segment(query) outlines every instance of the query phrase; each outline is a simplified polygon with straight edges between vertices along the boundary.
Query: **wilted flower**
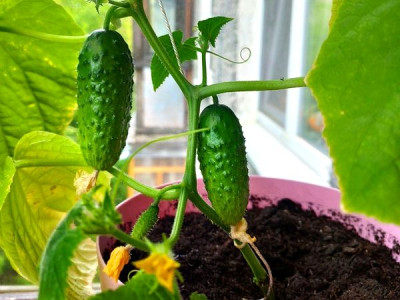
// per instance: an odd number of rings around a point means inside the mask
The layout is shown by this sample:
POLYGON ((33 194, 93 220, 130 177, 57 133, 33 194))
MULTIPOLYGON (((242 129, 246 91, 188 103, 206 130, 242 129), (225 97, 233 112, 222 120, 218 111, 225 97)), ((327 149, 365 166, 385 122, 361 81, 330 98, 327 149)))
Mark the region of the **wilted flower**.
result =
POLYGON ((117 282, 120 274, 125 265, 129 262, 130 258, 130 247, 122 246, 115 248, 112 252, 106 266, 103 270, 107 275, 111 277, 117 282))

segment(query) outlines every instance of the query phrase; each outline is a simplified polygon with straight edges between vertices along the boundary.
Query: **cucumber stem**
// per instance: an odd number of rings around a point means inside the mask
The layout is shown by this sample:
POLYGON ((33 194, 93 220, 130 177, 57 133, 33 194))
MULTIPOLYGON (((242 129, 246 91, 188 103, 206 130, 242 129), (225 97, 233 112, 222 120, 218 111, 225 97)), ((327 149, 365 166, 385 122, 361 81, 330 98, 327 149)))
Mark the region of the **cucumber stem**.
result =
POLYGON ((122 231, 116 228, 114 228, 107 233, 107 235, 111 235, 118 239, 118 240, 130 245, 131 245, 138 249, 146 252, 150 252, 150 250, 147 244, 143 241, 136 238, 134 238, 122 231))
POLYGON ((105 17, 103 25, 103 27, 105 30, 109 30, 110 23, 113 15, 116 10, 119 7, 115 6, 111 6, 108 10, 105 17))
POLYGON ((191 192, 189 196, 191 202, 207 217, 208 217, 211 222, 218 226, 222 229, 227 233, 231 232, 230 231, 230 227, 224 224, 217 214, 216 213, 213 208, 208 205, 199 194, 198 192, 191 192))
MULTIPOLYGON (((108 172, 115 176, 121 176, 121 180, 122 180, 130 187, 136 190, 142 194, 146 196, 151 198, 155 198, 160 190, 158 189, 152 188, 137 181, 132 178, 127 174, 123 172, 119 169, 116 167, 112 167, 112 168, 108 170, 108 172)), ((162 199, 167 200, 174 200, 178 198, 180 193, 180 190, 168 190, 162 197, 162 199)))
POLYGON ((212 97, 213 99, 213 103, 214 105, 218 105, 219 104, 219 100, 217 95, 213 95, 212 97))

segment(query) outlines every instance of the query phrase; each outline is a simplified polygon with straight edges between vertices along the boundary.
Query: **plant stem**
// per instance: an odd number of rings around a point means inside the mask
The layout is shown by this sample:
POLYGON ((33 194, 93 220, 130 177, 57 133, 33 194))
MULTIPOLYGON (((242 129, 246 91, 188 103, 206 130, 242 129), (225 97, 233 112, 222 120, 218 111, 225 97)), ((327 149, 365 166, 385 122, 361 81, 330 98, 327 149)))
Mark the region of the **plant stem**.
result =
MULTIPOLYGON (((188 198, 189 191, 197 191, 197 181, 196 176, 195 165, 196 151, 197 139, 195 134, 188 135, 187 149, 185 171, 184 176, 182 182, 182 186, 181 193, 179 197, 178 207, 176 213, 172 230, 169 239, 172 246, 176 243, 179 237, 183 222, 186 207, 188 198)), ((193 131, 197 130, 200 106, 200 102, 196 101, 196 98, 192 95, 188 100, 189 122, 189 131, 193 131)))
POLYGON ((186 79, 182 73, 180 73, 178 66, 174 64, 170 57, 168 55, 163 45, 159 42, 158 38, 149 22, 145 13, 143 7, 142 1, 134 1, 133 10, 133 17, 141 29, 147 40, 165 67, 174 79, 180 88, 186 98, 188 99, 192 91, 193 87, 186 79))
POLYGON ((172 247, 175 245, 179 238, 180 233, 182 228, 185 212, 186 207, 188 198, 188 192, 187 187, 183 186, 178 200, 178 205, 171 233, 168 239, 171 246, 172 247))
POLYGON ((88 36, 89 35, 73 36, 69 36, 50 34, 41 32, 26 30, 19 28, 13 28, 4 26, 0 26, 0 32, 3 32, 23 35, 24 36, 36 38, 42 40, 61 43, 83 43, 88 36))
MULTIPOLYGON (((121 176, 120 179, 121 178, 127 185, 143 194, 144 195, 151 198, 155 198, 160 190, 158 189, 152 188, 145 185, 135 180, 128 175, 117 168, 116 167, 112 167, 112 168, 107 171, 116 177, 121 176)), ((180 194, 180 190, 178 189, 176 190, 170 190, 164 193, 162 197, 162 199, 167 200, 174 200, 178 198, 180 194)))
POLYGON ((162 197, 167 191, 172 190, 179 190, 183 187, 182 186, 181 184, 173 184, 168 186, 167 186, 159 190, 158 194, 157 195, 154 199, 154 200, 153 204, 158 205, 159 205, 160 199, 161 201, 162 197))
POLYGON ((36 159, 29 159, 15 160, 14 163, 16 168, 38 167, 58 167, 65 166, 86 167, 87 165, 86 161, 82 158, 83 159, 49 159, 40 158, 36 159))
POLYGON ((202 82, 201 86, 206 86, 207 84, 207 73, 206 56, 206 52, 202 51, 201 53, 202 61, 202 82))
POLYGON ((116 6, 111 6, 107 12, 104 20, 103 27, 105 30, 109 30, 109 26, 113 15, 117 8, 116 6))
POLYGON ((230 227, 224 224, 216 213, 213 208, 208 205, 198 193, 199 192, 191 192, 189 196, 190 201, 206 216, 210 219, 211 222, 218 226, 222 229, 227 233, 231 232, 230 231, 230 227))
POLYGON ((299 87, 307 87, 304 81, 304 77, 298 77, 296 78, 285 79, 279 80, 257 81, 246 81, 226 82, 214 84, 207 86, 199 88, 199 98, 202 99, 213 95, 230 92, 258 91, 275 90, 285 89, 299 87))
POLYGON ((107 235, 111 235, 118 239, 118 240, 131 245, 138 249, 143 251, 150 252, 150 250, 148 246, 144 241, 134 238, 122 231, 116 228, 114 228, 114 229, 107 233, 107 235))
POLYGON ((118 7, 126 8, 130 8, 130 4, 127 2, 121 2, 112 0, 108 0, 109 3, 118 7))
MULTIPOLYGON (((185 176, 184 178, 185 182, 188 186, 190 191, 197 191, 197 180, 195 167, 196 155, 197 139, 197 135, 190 135, 188 137, 186 159, 185 176)), ((188 111, 189 115, 188 117, 189 131, 198 130, 198 126, 200 110, 200 103, 194 95, 191 95, 191 98, 188 99, 188 111)))
POLYGON ((192 130, 194 131, 189 131, 172 135, 161 137, 150 141, 142 145, 135 150, 135 151, 129 158, 133 157, 132 158, 136 155, 142 150, 147 147, 155 143, 159 142, 166 141, 182 137, 198 133, 203 132, 209 130, 209 128, 201 128, 203 129, 192 130))
POLYGON ((267 272, 262 265, 251 248, 247 243, 243 248, 240 249, 241 253, 250 267, 251 269, 257 284, 260 286, 264 293, 265 293, 266 289, 265 290, 265 285, 267 285, 267 272))

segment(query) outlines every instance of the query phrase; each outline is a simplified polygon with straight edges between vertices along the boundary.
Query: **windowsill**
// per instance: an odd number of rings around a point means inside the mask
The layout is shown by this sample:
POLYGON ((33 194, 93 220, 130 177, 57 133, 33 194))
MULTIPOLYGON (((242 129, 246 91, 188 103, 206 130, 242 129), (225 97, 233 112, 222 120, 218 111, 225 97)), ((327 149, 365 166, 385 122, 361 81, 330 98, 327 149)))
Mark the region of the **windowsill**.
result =
POLYGON ((323 186, 330 186, 326 176, 322 176, 316 172, 307 164, 295 154, 272 134, 265 129, 261 124, 254 122, 254 123, 243 125, 244 134, 246 138, 246 147, 248 155, 248 158, 258 175, 269 177, 293 180, 315 184, 323 186))

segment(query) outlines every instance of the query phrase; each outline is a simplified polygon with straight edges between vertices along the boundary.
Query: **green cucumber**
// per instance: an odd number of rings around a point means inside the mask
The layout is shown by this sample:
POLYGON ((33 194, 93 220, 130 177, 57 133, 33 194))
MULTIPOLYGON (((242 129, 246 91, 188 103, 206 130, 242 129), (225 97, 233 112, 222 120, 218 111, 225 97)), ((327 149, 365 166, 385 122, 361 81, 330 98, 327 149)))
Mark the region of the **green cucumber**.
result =
POLYGON ((155 204, 152 204, 139 216, 131 232, 131 236, 138 239, 142 239, 147 236, 158 220, 159 207, 155 204))
POLYGON ((110 30, 96 30, 87 38, 79 55, 77 87, 78 91, 77 97, 78 107, 78 124, 81 150, 85 159, 88 164, 98 170, 107 170, 117 162, 122 151, 125 146, 131 116, 133 79, 133 63, 131 53, 123 38, 118 32, 110 30))
POLYGON ((208 128, 211 130, 199 133, 197 149, 200 167, 207 192, 211 203, 216 212, 224 223, 228 225, 234 225, 241 220, 246 210, 249 194, 249 181, 244 137, 241 126, 238 119, 230 108, 224 105, 218 104, 214 104, 205 108, 200 115, 199 124, 199 128, 208 128))

